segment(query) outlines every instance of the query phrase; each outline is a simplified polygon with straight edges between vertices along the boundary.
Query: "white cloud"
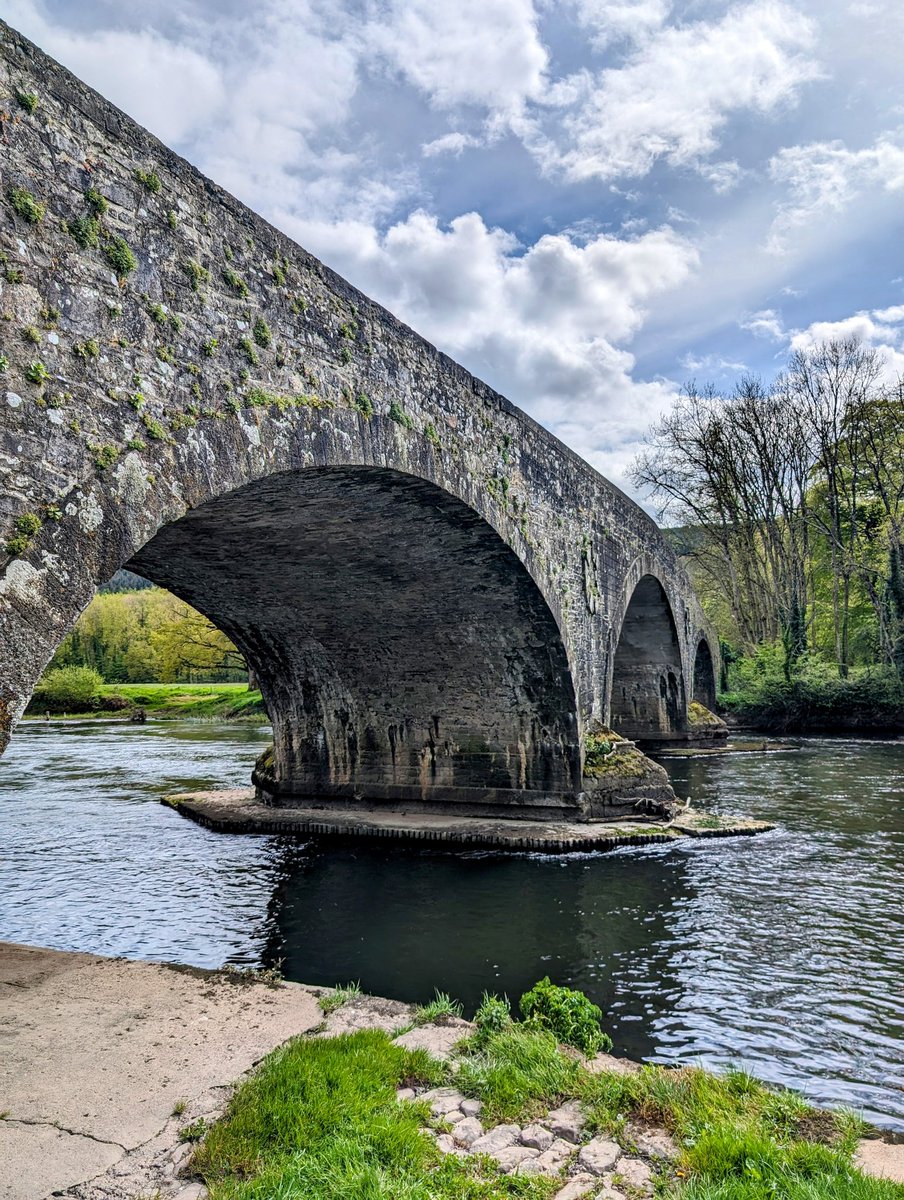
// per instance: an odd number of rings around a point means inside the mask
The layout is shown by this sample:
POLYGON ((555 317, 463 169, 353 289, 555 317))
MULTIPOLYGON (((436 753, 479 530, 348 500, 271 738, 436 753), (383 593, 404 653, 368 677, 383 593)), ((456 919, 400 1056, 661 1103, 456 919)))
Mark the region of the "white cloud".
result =
POLYGON ((795 331, 790 338, 791 349, 808 349, 821 342, 853 337, 877 351, 883 367, 883 376, 886 382, 893 383, 904 376, 904 305, 880 310, 862 311, 836 321, 816 321, 803 330, 795 331))
POLYGON ((3 15, 7 20, 163 140, 170 143, 183 141, 210 123, 224 102, 226 93, 222 75, 216 64, 198 50, 172 42, 149 28, 134 32, 111 30, 80 34, 51 23, 31 0, 9 0, 3 15))
POLYGON ((776 341, 785 341, 787 336, 780 314, 774 309, 765 309, 753 313, 741 319, 739 323, 741 328, 753 333, 757 337, 764 337, 776 341))
POLYGON ((644 430, 675 393, 669 382, 636 383, 630 376, 635 362, 624 346, 641 325, 648 301, 685 280, 698 261, 692 244, 669 229, 656 230, 630 241, 599 235, 582 245, 561 234, 545 236, 526 248, 505 231, 488 227, 477 213, 463 214, 444 227, 427 212, 417 212, 382 233, 363 223, 292 222, 290 231, 412 326, 522 406, 601 468, 623 475, 644 430))
POLYGON ((857 196, 867 190, 894 192, 904 189, 904 145, 886 133, 872 145, 859 150, 849 150, 842 141, 818 142, 784 148, 770 160, 769 168, 772 181, 786 186, 791 198, 780 207, 769 236, 768 247, 774 253, 785 252, 796 230, 809 230, 819 218, 844 211, 857 196))
POLYGON ((455 3, 438 3, 434 0, 390 0, 377 19, 370 24, 364 36, 371 51, 382 55, 399 73, 420 89, 437 109, 472 104, 505 111, 518 109, 525 100, 542 92, 548 56, 537 29, 537 17, 531 0, 459 0, 455 3))
MULTIPOLYGON (((819 77, 819 68, 809 53, 815 36, 812 22, 780 0, 759 0, 731 10, 718 22, 666 27, 639 45, 622 67, 605 69, 593 78, 585 71, 572 80, 572 98, 577 97, 577 108, 563 118, 560 134, 547 134, 539 122, 525 122, 520 130, 547 170, 561 170, 571 181, 645 175, 662 158, 674 166, 697 167, 718 148, 720 136, 730 116, 743 111, 767 115, 795 102, 801 85, 819 77)), ((722 187, 730 183, 733 172, 729 163, 722 169, 707 167, 722 187)))
POLYGON ((575 0, 575 7, 579 21, 590 31, 593 45, 598 49, 603 49, 612 43, 622 40, 641 40, 662 27, 669 16, 672 6, 669 0, 594 0, 575 0))
POLYGON ((477 147, 482 144, 478 137, 460 132, 450 132, 421 146, 422 154, 426 157, 434 157, 444 154, 450 154, 457 157, 466 149, 477 147))

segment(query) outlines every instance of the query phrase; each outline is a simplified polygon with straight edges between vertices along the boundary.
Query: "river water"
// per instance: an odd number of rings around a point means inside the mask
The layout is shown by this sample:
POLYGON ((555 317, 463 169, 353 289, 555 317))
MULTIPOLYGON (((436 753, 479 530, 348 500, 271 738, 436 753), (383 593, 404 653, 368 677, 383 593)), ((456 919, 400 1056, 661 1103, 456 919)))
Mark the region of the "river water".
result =
POLYGON ((163 790, 244 784, 268 734, 266 729, 180 724, 125 725, 83 723, 20 726, 0 769, 0 939, 204 966, 282 964, 286 977, 320 985, 359 979, 366 991, 409 1000, 429 1000, 435 986, 461 999, 469 1016, 485 987, 517 997, 541 975, 583 989, 604 1009, 617 1052, 664 1062, 743 1065, 764 1079, 801 1089, 817 1103, 850 1105, 885 1127, 904 1129, 904 742, 844 742, 807 738, 783 753, 664 759, 677 791, 712 812, 741 813, 777 822, 776 831, 760 836, 576 855, 452 853, 394 848, 337 849, 279 838, 218 835, 204 830, 156 803, 163 790))

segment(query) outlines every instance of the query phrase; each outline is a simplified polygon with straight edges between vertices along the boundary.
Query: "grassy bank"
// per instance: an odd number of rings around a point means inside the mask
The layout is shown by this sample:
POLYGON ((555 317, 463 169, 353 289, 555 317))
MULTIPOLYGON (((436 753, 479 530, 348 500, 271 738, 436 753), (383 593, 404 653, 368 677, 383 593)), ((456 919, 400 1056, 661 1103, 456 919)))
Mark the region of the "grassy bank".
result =
POLYGON ((768 732, 783 733, 896 733, 904 731, 904 684, 893 674, 864 674, 847 678, 803 677, 790 680, 767 678, 747 682, 745 686, 720 698, 720 705, 728 718, 768 732))
MULTIPOLYGON (((52 715, 74 718, 105 717, 128 717, 141 708, 150 719, 188 719, 267 722, 260 691, 249 690, 245 683, 174 683, 170 684, 151 683, 147 684, 101 684, 92 699, 71 711, 55 705, 61 711, 51 711, 52 715)), ((43 717, 50 706, 40 695, 36 695, 25 716, 35 718, 43 717)))
MULTIPOLYGON (((394 1044, 389 1034, 373 1028, 331 1037, 301 1037, 272 1053, 235 1092, 223 1120, 210 1129, 190 1128, 186 1136, 200 1139, 190 1167, 209 1189, 211 1200, 451 1200, 493 1200, 504 1197, 551 1198, 568 1182, 569 1163, 559 1175, 508 1173, 488 1154, 445 1153, 430 1132, 448 1127, 424 1099, 398 1101, 395 1089, 449 1084, 483 1104, 481 1118, 487 1128, 500 1123, 527 1124, 569 1100, 580 1104, 584 1126, 572 1156, 592 1137, 615 1139, 626 1153, 638 1153, 636 1142, 652 1130, 664 1131, 674 1143, 674 1155, 654 1161, 653 1194, 678 1200, 904 1200, 904 1187, 863 1175, 851 1165, 861 1126, 853 1115, 815 1110, 794 1092, 771 1090, 739 1070, 718 1076, 701 1070, 647 1066, 632 1072, 588 1069, 588 1061, 535 1019, 513 1023, 503 1002, 492 999, 481 1006, 473 1035, 460 1045, 452 1066, 394 1044)), ((580 1194, 634 1197, 644 1193, 621 1180, 616 1169, 607 1192, 602 1177, 580 1194)), ((574 1013, 571 992, 558 1014, 574 1013)))

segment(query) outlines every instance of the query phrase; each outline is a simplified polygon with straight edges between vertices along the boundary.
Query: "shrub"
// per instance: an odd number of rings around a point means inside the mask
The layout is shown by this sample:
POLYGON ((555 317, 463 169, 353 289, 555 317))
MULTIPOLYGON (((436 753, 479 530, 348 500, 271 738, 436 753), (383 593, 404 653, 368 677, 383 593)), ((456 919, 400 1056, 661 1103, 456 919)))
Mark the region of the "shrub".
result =
POLYGON ((397 401, 393 400, 390 405, 389 412, 390 419, 410 430, 413 426, 413 422, 410 416, 406 413, 397 401))
POLYGON ((104 682, 103 676, 93 668, 82 666, 69 666, 49 670, 36 687, 33 701, 52 712, 79 712, 92 711, 97 707, 104 682))
POLYGON ((194 259, 188 259, 183 264, 183 269, 188 277, 193 291, 199 292, 203 283, 209 279, 209 271, 194 259))
POLYGON ((602 1012, 582 992, 553 984, 547 975, 520 998, 519 1007, 526 1022, 538 1028, 549 1030, 559 1041, 573 1046, 587 1054, 612 1047, 611 1039, 601 1030, 602 1012))
POLYGON ((155 194, 160 192, 161 188, 161 182, 157 174, 151 171, 145 171, 137 168, 134 172, 134 178, 138 182, 149 192, 155 194))
POLYGON ((359 392, 355 397, 353 402, 354 406, 365 419, 369 419, 373 416, 374 410, 373 403, 365 392, 359 392))
POLYGON ((270 346, 272 342, 272 335, 268 325, 263 318, 259 318, 254 322, 253 331, 254 340, 262 347, 266 348, 270 346))
POLYGON ((16 99, 19 105, 31 115, 35 112, 40 102, 38 94, 22 89, 16 89, 16 99))
POLYGON ((227 268, 222 271, 222 276, 227 285, 243 298, 248 296, 248 288, 243 279, 239 276, 237 272, 231 268, 227 268))

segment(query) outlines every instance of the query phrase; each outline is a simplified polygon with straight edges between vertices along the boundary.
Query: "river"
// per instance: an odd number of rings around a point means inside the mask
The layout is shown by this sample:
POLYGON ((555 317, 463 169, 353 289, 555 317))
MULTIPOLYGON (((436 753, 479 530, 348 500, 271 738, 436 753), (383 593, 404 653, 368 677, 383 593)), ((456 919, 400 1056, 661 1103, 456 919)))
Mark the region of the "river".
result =
POLYGON ((208 966, 282 964, 287 978, 325 985, 359 979, 365 991, 410 1000, 427 1000, 437 987, 461 999, 469 1016, 485 988, 516 997, 542 975, 584 990, 602 1007, 618 1053, 660 1061, 742 1065, 764 1079, 801 1089, 817 1103, 849 1105, 883 1126, 904 1132, 904 743, 803 739, 783 753, 664 759, 677 791, 712 812, 741 813, 777 822, 775 831, 759 836, 575 855, 468 853, 392 848, 337 848, 274 837, 226 836, 205 831, 157 803, 162 790, 245 783, 269 731, 235 725, 55 723, 20 726, 0 769, 0 938, 60 948, 208 966))

